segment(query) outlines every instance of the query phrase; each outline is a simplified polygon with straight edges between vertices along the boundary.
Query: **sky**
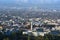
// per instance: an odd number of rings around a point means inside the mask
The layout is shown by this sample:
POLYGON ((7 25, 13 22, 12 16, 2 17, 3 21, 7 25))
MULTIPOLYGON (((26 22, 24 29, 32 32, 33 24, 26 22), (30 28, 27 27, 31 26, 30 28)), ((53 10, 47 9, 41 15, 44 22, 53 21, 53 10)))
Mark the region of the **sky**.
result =
POLYGON ((59 7, 60 7, 60 0, 0 0, 0 6, 3 6, 1 5, 6 6, 18 6, 16 5, 25 6, 29 6, 27 5, 31 6, 34 5, 38 5, 43 6, 43 4, 45 8, 48 4, 48 6, 56 7, 54 6, 59 7))
POLYGON ((17 2, 21 2, 26 3, 31 2, 35 3, 33 2, 44 3, 56 3, 60 2, 60 0, 0 0, 3 1, 9 1, 14 2, 12 1, 17 2))
POLYGON ((48 4, 46 3, 51 4, 58 4, 60 1, 60 0, 0 0, 0 1, 2 4, 5 3, 19 3, 17 4, 22 3, 30 3, 37 4, 35 3, 40 4, 48 4))
POLYGON ((12 2, 17 3, 21 3, 19 2, 26 3, 37 3, 35 2, 43 4, 46 3, 50 4, 53 3, 51 4, 55 3, 59 3, 60 1, 60 0, 0 0, 0 2, 4 3, 2 2, 9 3, 7 2, 12 3, 12 2))

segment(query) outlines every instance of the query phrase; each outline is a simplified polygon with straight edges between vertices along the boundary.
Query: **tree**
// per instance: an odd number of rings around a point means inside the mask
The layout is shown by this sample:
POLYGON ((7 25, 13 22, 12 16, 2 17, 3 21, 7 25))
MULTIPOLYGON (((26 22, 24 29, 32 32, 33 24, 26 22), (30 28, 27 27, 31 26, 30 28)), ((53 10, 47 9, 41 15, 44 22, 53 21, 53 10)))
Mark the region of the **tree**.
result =
POLYGON ((28 40, 30 40, 30 36, 28 36, 28 40))
POLYGON ((49 40, 47 36, 46 36, 45 40, 49 40))

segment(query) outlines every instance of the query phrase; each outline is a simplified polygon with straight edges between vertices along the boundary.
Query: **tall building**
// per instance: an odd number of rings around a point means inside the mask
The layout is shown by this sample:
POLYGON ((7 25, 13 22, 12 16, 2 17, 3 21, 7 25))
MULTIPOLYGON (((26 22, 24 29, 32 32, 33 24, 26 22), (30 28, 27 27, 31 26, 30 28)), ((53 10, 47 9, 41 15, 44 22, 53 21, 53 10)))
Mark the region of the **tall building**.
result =
POLYGON ((33 23, 31 21, 31 31, 33 27, 33 23))

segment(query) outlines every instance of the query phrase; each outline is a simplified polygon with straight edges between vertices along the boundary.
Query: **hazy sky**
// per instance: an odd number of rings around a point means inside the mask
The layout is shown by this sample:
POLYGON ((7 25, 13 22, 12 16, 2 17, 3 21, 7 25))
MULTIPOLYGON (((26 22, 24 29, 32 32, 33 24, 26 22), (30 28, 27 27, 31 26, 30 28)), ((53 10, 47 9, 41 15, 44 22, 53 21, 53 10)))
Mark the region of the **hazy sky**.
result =
POLYGON ((33 4, 34 5, 41 5, 39 6, 43 5, 44 7, 59 7, 60 9, 60 0, 0 0, 0 6, 3 5, 7 6, 7 5, 11 6, 22 5, 20 6, 24 5, 22 6, 28 6, 29 4, 29 6, 33 4), (49 6, 47 6, 47 5, 48 5, 49 6))
POLYGON ((0 0, 2 2, 17 2, 17 3, 21 2, 26 3, 30 2, 35 3, 35 2, 40 3, 56 3, 60 2, 60 0, 0 0))

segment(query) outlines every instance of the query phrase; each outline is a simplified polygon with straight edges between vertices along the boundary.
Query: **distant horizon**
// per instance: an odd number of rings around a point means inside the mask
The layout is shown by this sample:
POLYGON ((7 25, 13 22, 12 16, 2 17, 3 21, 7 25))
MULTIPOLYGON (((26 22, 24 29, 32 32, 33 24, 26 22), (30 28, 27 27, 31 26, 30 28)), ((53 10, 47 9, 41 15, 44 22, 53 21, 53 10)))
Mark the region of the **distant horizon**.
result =
POLYGON ((56 9, 60 9, 60 0, 0 0, 0 7, 34 7, 34 6, 42 8, 49 8, 56 9))

